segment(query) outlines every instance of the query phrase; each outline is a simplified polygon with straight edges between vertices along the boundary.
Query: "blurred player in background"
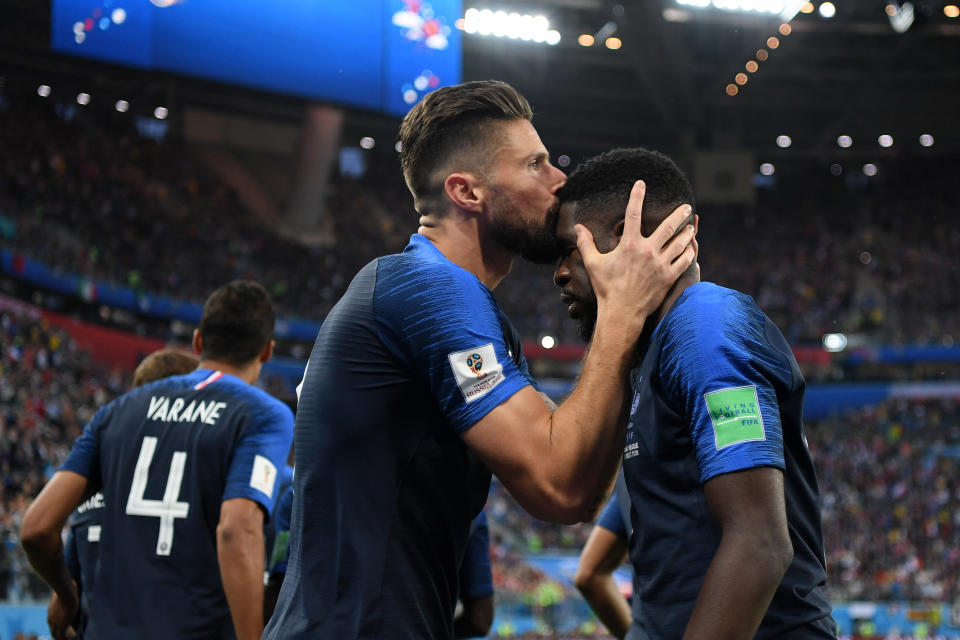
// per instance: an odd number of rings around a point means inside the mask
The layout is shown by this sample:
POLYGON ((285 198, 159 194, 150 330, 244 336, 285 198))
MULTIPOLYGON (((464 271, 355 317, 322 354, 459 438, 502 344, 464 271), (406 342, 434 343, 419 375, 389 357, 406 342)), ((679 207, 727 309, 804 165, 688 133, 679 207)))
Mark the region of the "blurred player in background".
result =
MULTIPOLYGON (((826 576, 818 487, 801 420, 805 383, 790 348, 780 332, 747 295, 699 280, 699 266, 694 262, 674 286, 640 338, 640 354, 629 377, 633 395, 623 455, 623 470, 630 499, 633 528, 630 553, 638 584, 629 639, 745 640, 750 638, 835 639, 835 626, 824 591, 826 576)), ((680 169, 666 156, 643 149, 624 149, 609 152, 584 163, 571 175, 562 192, 557 234, 562 254, 554 278, 585 338, 595 330, 596 305, 588 269, 595 252, 578 241, 573 225, 580 222, 592 229, 599 251, 609 251, 625 240, 622 208, 638 175, 647 183, 643 214, 650 230, 680 202, 693 202, 692 188, 680 169)))
POLYGON ((488 634, 493 622, 494 614, 494 592, 489 549, 489 529, 485 510, 481 511, 471 523, 470 533, 465 554, 459 570, 459 604, 454 620, 454 637, 458 639, 465 638, 484 637, 488 634))
POLYGON ((532 125, 530 104, 509 85, 487 80, 438 89, 409 111, 400 128, 401 163, 421 224, 403 253, 379 258, 363 268, 321 326, 305 375, 297 409, 293 513, 289 563, 275 612, 265 638, 453 638, 458 571, 473 520, 485 504, 492 470, 525 508, 540 519, 569 523, 593 518, 614 478, 624 434, 622 417, 629 360, 642 327, 676 277, 693 262, 692 227, 668 244, 687 212, 679 212, 649 240, 639 235, 639 210, 632 210, 625 243, 591 265, 599 294, 598 329, 576 390, 555 412, 534 389, 517 332, 491 295, 518 255, 541 260, 554 258, 554 216, 564 175, 550 164, 549 156, 532 125))
MULTIPOLYGON (((82 638, 90 608, 90 593, 93 589, 104 505, 102 492, 98 491, 81 505, 70 517, 70 529, 64 547, 65 561, 77 588, 80 599, 79 613, 72 625, 78 637, 82 638)), ((135 369, 133 379, 133 388, 171 376, 189 373, 195 370, 199 361, 197 357, 172 349, 161 349, 148 355, 135 369)), ((48 615, 54 620, 62 609, 59 599, 54 591, 48 609, 48 615)))
MULTIPOLYGON (((629 559, 628 544, 632 529, 630 518, 630 505, 624 478, 621 472, 617 478, 614 494, 603 509, 581 553, 574 581, 575 585, 600 620, 614 637, 621 640, 625 637, 631 623, 631 611, 627 600, 621 592, 614 577, 614 571, 629 559)), ((636 598, 637 589, 635 585, 633 592, 636 598)))
POLYGON ((20 537, 31 564, 56 592, 61 607, 49 617, 54 638, 64 638, 78 606, 76 590, 64 563, 60 533, 69 514, 92 492, 103 491, 104 507, 99 556, 86 637, 94 639, 135 638, 259 638, 263 625, 264 520, 273 510, 279 468, 285 463, 292 439, 292 411, 253 385, 273 350, 274 310, 268 294, 258 283, 235 281, 215 291, 206 301, 199 329, 194 332, 193 350, 202 355, 196 372, 160 380, 131 391, 98 411, 63 464, 25 514, 20 537))

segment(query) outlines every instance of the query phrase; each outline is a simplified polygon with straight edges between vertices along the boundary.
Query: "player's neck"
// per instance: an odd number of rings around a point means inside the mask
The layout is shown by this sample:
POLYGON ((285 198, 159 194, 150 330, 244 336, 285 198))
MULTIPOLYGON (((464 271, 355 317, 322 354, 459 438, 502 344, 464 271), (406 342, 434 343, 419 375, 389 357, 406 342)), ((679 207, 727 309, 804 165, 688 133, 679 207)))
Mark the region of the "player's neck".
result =
POLYGON ((421 216, 418 233, 428 238, 441 253, 450 261, 473 274, 489 289, 493 290, 510 271, 515 255, 497 243, 493 242, 484 242, 475 218, 459 218, 457 212, 451 212, 449 216, 438 220, 429 216, 421 216))
POLYGON ((212 359, 203 359, 198 364, 198 369, 212 370, 221 372, 238 378, 252 385, 256 383, 260 373, 261 365, 258 360, 242 366, 238 366, 212 359))
POLYGON ((663 302, 656 312, 656 321, 654 327, 659 324, 672 307, 677 300, 688 287, 696 283, 700 282, 700 277, 699 266, 694 263, 695 267, 693 267, 679 277, 673 286, 668 292, 663 302))

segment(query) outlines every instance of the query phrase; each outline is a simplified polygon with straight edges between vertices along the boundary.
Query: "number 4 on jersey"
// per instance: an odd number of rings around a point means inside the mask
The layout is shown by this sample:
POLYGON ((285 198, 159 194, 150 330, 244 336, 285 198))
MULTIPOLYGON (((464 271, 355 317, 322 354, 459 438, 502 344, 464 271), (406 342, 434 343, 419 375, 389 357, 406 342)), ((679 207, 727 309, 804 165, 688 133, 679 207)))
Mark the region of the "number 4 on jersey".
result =
POLYGON ((136 466, 126 509, 127 515, 154 517, 160 518, 160 523, 156 554, 160 556, 169 556, 171 552, 175 518, 187 518, 190 503, 177 501, 183 477, 187 453, 182 451, 174 452, 164 494, 162 500, 144 499, 148 478, 149 470, 158 441, 157 437, 144 437, 136 466))

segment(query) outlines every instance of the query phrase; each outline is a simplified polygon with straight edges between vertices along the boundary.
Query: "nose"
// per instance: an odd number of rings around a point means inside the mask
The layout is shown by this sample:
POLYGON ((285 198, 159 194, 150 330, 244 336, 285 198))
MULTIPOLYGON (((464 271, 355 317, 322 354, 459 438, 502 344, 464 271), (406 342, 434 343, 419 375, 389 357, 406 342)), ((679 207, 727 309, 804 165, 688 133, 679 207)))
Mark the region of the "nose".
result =
POLYGON ((554 181, 554 185, 552 189, 551 193, 556 194, 559 190, 565 183, 567 178, 563 171, 556 167, 551 165, 552 170, 554 175, 552 177, 554 181))
POLYGON ((563 288, 570 282, 571 276, 570 271, 564 259, 562 259, 558 262, 553 279, 556 286, 563 288))

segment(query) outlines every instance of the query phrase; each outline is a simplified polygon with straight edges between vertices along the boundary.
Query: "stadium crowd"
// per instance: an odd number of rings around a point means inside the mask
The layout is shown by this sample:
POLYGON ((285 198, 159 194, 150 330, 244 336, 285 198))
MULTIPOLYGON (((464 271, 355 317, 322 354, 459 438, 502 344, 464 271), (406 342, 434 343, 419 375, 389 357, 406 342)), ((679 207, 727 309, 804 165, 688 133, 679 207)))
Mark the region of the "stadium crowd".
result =
MULTIPOLYGON (((880 405, 808 424, 808 435, 820 478, 831 594, 838 599, 954 601, 960 592, 960 400, 892 400, 880 405)), ((0 600, 27 600, 43 598, 47 588, 29 569, 16 541, 23 510, 64 457, 86 421, 101 406, 130 386, 129 374, 100 367, 65 332, 50 326, 27 306, 20 309, 4 308, 0 313, 0 470, 4 479, 0 523, 0 600)), ((497 588, 528 599, 544 597, 542 575, 521 561, 522 556, 548 551, 572 554, 582 548, 592 525, 563 527, 536 521, 521 509, 498 482, 494 481, 487 504, 497 588)))
POLYGON ((37 314, 28 310, 7 308, 0 310, 0 456, 0 475, 3 479, 2 503, 0 507, 0 601, 42 600, 50 591, 30 568, 19 544, 19 529, 25 509, 66 455, 85 424, 101 406, 130 387, 130 374, 101 367, 64 332, 49 325, 37 314))
MULTIPOLYGON (((236 277, 255 277, 269 288, 283 313, 322 320, 359 266, 384 250, 399 250, 416 222, 399 188, 374 190, 365 179, 336 178, 329 201, 337 241, 326 247, 307 247, 274 231, 270 224, 245 212, 237 197, 182 148, 139 136, 134 129, 21 104, 7 103, 0 111, 0 246, 60 269, 153 292, 201 301, 214 287, 236 277)), ((880 344, 951 344, 960 337, 960 275, 951 259, 960 251, 960 232, 951 223, 959 202, 923 187, 924 181, 945 179, 944 170, 928 166, 909 168, 888 182, 855 189, 842 181, 760 192, 757 205, 702 209, 703 277, 751 293, 794 344, 817 342, 827 332, 862 333, 880 344), (918 208, 928 213, 923 219, 910 214, 918 208)), ((960 594, 960 407, 957 400, 899 400, 807 425, 820 479, 831 595, 836 599, 956 601, 960 594)), ((97 408, 130 387, 128 374, 100 367, 66 335, 26 309, 0 310, 0 467, 4 480, 0 526, 0 601, 42 600, 49 591, 29 568, 16 540, 23 513, 97 408)), ((522 561, 522 556, 547 550, 580 551, 591 526, 558 527, 533 520, 495 480, 488 501, 496 589, 538 609, 547 625, 553 607, 573 593, 522 561)), ((577 340, 550 281, 550 268, 519 264, 496 294, 527 340, 547 333, 569 342, 577 340)))
MULTIPOLYGON (((322 320, 358 268, 379 254, 400 250, 417 223, 391 150, 369 151, 371 170, 362 178, 333 176, 327 205, 335 240, 324 247, 309 247, 278 233, 276 224, 246 212, 238 197, 205 167, 189 148, 140 136, 125 119, 97 119, 78 109, 22 98, 0 104, 0 243, 14 252, 60 269, 142 290, 197 301, 218 285, 236 277, 255 277, 269 288, 282 314, 322 320)), ((960 276, 951 259, 960 249, 960 231, 950 222, 960 204, 955 193, 928 188, 930 184, 949 183, 949 171, 934 160, 901 160, 895 170, 869 184, 855 175, 840 177, 798 169, 773 189, 758 189, 756 205, 700 206, 703 278, 752 294, 793 344, 818 343, 825 332, 859 333, 875 344, 953 344, 960 336, 960 276)), ((566 342, 576 342, 575 328, 565 317, 548 268, 518 263, 496 293, 503 307, 528 341, 549 333, 566 342)))

